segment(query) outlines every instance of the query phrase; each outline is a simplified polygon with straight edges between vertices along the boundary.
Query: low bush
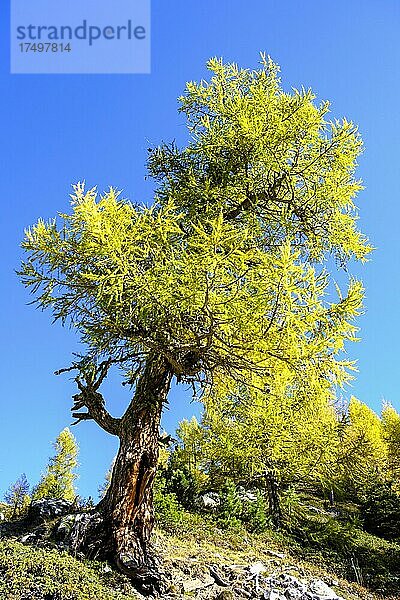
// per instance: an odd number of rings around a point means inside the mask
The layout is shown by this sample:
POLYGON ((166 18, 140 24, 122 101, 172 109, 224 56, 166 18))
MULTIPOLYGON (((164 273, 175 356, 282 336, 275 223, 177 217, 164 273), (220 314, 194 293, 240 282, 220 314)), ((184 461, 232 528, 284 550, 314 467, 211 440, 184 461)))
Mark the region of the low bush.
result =
POLYGON ((64 552, 33 548, 11 540, 0 541, 0 599, 5 600, 36 600, 40 599, 53 600, 136 600, 137 598, 127 579, 110 570, 106 573, 104 569, 104 564, 93 562, 81 562, 64 552))
POLYGON ((290 536, 298 544, 296 549, 298 554, 303 558, 316 561, 329 568, 350 581, 354 581, 380 593, 387 594, 398 592, 400 588, 400 544, 379 538, 368 533, 348 522, 343 523, 334 518, 317 518, 304 520, 291 529, 290 536))
POLYGON ((400 539, 400 495, 395 491, 391 482, 379 483, 371 489, 368 494, 362 502, 360 508, 360 514, 366 531, 390 540, 400 539))
POLYGON ((220 504, 217 517, 217 522, 220 527, 237 530, 242 528, 242 521, 241 519, 243 511, 243 505, 233 481, 229 479, 227 479, 219 494, 220 500, 220 504))
POLYGON ((255 502, 249 502, 244 505, 243 509, 242 518, 248 530, 253 533, 262 533, 272 526, 272 519, 268 512, 265 500, 261 492, 257 492, 257 498, 255 502))

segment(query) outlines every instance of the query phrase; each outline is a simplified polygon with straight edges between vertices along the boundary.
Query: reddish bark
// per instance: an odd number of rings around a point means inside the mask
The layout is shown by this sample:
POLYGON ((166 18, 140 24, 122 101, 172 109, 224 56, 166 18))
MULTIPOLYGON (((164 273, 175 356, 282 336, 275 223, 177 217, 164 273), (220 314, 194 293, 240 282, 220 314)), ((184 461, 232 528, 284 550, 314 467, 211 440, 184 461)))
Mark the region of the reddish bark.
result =
POLYGON ((159 430, 163 405, 167 398, 174 370, 163 356, 150 356, 139 380, 133 397, 123 417, 119 419, 114 418, 106 411, 104 400, 98 389, 106 375, 111 362, 104 361, 95 371, 83 372, 76 379, 80 392, 74 396, 73 411, 87 408, 86 412, 72 412, 77 421, 92 419, 108 432, 119 437, 120 444, 108 490, 92 514, 81 515, 70 534, 71 545, 75 552, 83 552, 87 557, 111 559, 121 571, 130 576, 143 591, 150 591, 156 587, 159 577, 155 559, 150 550, 150 538, 154 523, 154 516, 152 488, 157 468, 159 448, 159 430))
POLYGON ((138 580, 148 580, 156 577, 155 561, 149 550, 150 538, 154 523, 154 517, 152 489, 157 467, 159 444, 159 430, 163 404, 167 398, 172 378, 172 371, 165 359, 151 359, 148 363, 138 384, 132 401, 120 423, 119 430, 120 446, 115 463, 109 488, 98 508, 104 516, 109 536, 108 544, 113 558, 119 569, 138 580))

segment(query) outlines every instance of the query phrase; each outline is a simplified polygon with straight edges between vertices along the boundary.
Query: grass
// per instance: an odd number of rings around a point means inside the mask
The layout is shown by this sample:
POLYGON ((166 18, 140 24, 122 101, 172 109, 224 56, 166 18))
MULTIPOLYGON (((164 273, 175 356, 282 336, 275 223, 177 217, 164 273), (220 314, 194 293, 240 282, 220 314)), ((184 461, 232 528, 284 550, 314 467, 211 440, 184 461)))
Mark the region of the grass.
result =
MULTIPOLYGON (((400 598, 400 543, 375 536, 363 531, 358 516, 358 506, 342 504, 339 508, 338 515, 334 516, 319 505, 318 499, 310 498, 303 503, 299 517, 292 518, 292 526, 281 532, 271 529, 259 534, 250 534, 244 527, 222 530, 211 517, 181 511, 169 510, 160 517, 161 526, 155 534, 155 540, 164 556, 173 557, 184 565, 191 556, 197 556, 200 562, 233 562, 249 564, 260 560, 273 569, 280 569, 291 565, 323 578, 329 585, 329 580, 340 579, 342 588, 352 597, 381 598, 400 598), (274 553, 285 553, 285 559, 274 558, 274 553)), ((347 595, 342 590, 342 597, 347 595)))
MULTIPOLYGON (((323 554, 316 552, 310 547, 308 554, 294 536, 269 530, 261 534, 251 534, 243 530, 222 530, 217 527, 211 518, 185 512, 183 512, 174 524, 157 528, 153 537, 157 551, 165 557, 165 568, 171 573, 185 571, 194 577, 205 576, 208 565, 216 565, 220 567, 227 565, 250 565, 260 560, 265 564, 269 573, 278 573, 283 572, 311 578, 321 578, 336 591, 338 595, 346 599, 366 599, 370 600, 382 598, 382 594, 373 592, 356 583, 345 580, 339 554, 328 564, 323 554)), ((385 594, 386 598, 397 598, 392 592, 385 594)))
POLYGON ((86 561, 82 562, 74 558, 67 553, 52 549, 34 548, 11 539, 0 540, 0 599, 5 600, 137 600, 138 596, 133 591, 127 579, 105 568, 106 564, 86 561))
MULTIPOLYGON (((153 542, 156 552, 163 557, 163 569, 170 584, 171 596, 182 598, 182 582, 188 579, 207 579, 210 565, 214 565, 223 573, 232 573, 232 567, 243 569, 258 561, 264 562, 268 573, 287 573, 306 578, 321 578, 342 597, 349 600, 377 600, 381 598, 400 598, 400 545, 363 532, 351 506, 348 512, 351 516, 333 517, 322 511, 304 511, 290 531, 280 532, 270 529, 260 534, 248 533, 243 526, 223 530, 212 517, 187 512, 167 502, 167 510, 161 515, 153 536, 153 542)), ((8 538, 0 539, 0 600, 135 600, 139 598, 127 578, 113 571, 104 563, 76 559, 67 553, 54 547, 47 538, 46 547, 34 547, 15 541, 21 534, 17 527, 8 538)))

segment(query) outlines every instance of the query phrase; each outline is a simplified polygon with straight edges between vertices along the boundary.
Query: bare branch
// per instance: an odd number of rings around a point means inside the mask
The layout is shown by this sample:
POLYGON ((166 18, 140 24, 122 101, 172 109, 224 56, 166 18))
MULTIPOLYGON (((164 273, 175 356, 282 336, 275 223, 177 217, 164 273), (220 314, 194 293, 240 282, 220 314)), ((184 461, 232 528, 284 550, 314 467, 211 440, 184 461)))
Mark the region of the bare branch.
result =
POLYGON ((118 435, 120 428, 120 419, 112 417, 105 407, 105 402, 103 396, 96 390, 104 379, 106 374, 103 366, 97 378, 94 376, 92 382, 89 377, 83 375, 85 382, 81 380, 82 375, 78 375, 75 380, 81 392, 73 397, 74 401, 73 411, 78 410, 84 407, 88 408, 88 413, 77 413, 75 412, 71 415, 79 420, 93 419, 99 426, 112 435, 118 435))
POLYGON ((120 427, 120 419, 112 417, 105 407, 105 401, 102 395, 97 391, 107 375, 111 365, 117 363, 127 360, 127 356, 122 359, 108 359, 102 362, 97 366, 85 357, 79 362, 73 363, 70 367, 61 369, 56 371, 56 375, 66 372, 77 370, 79 374, 74 378, 80 392, 73 396, 72 417, 77 420, 72 424, 75 425, 85 420, 93 420, 104 430, 113 435, 119 435, 120 427), (87 412, 75 412, 87 407, 87 412))

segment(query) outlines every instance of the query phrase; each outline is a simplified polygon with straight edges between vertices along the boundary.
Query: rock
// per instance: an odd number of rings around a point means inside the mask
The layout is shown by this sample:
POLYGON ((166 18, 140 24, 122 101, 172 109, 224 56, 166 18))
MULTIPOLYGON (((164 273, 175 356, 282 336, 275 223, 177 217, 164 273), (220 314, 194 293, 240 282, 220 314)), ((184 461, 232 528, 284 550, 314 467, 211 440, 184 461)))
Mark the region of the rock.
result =
POLYGON ((281 559, 285 558, 285 554, 273 551, 273 550, 268 549, 264 550, 270 555, 281 559))
POLYGON ((337 595, 326 583, 319 579, 315 579, 310 582, 309 586, 309 590, 314 594, 323 600, 335 600, 339 597, 337 595))
POLYGON ((253 594, 241 588, 236 587, 235 589, 234 587, 234 591, 239 597, 240 598, 251 598, 253 594))
POLYGON ((270 588, 264 592, 264 599, 269 600, 342 600, 325 582, 319 579, 314 579, 307 583, 288 573, 282 573, 279 575, 272 575, 264 579, 264 584, 270 588))
POLYGON ((212 577, 208 577, 205 582, 199 579, 194 579, 183 581, 182 585, 185 593, 189 593, 194 591, 208 587, 214 584, 214 581, 212 577))
POLYGON ((303 598, 303 591, 299 589, 295 588, 288 588, 285 592, 285 598, 288 600, 299 600, 303 598))
POLYGON ((72 511, 73 505, 72 503, 66 500, 58 499, 47 499, 43 498, 32 502, 29 508, 27 519, 34 523, 43 523, 62 516, 72 511))
POLYGON ((35 534, 33 533, 29 533, 20 538, 20 542, 25 544, 26 543, 31 543, 37 539, 35 534))
POLYGON ((237 493, 241 501, 245 503, 253 503, 257 501, 257 493, 251 490, 247 490, 241 486, 240 485, 237 489, 237 493))
POLYGON ((97 556, 106 543, 104 536, 104 520, 102 515, 96 512, 92 513, 85 512, 72 515, 68 515, 72 518, 68 519, 66 524, 69 529, 67 535, 66 540, 73 552, 86 554, 89 553, 93 556, 97 556))
POLYGON ((65 540, 69 535, 76 520, 76 515, 70 514, 63 517, 60 522, 55 532, 56 540, 65 540))
POLYGON ((281 574, 280 578, 284 586, 300 590, 300 591, 304 591, 306 589, 306 585, 294 576, 286 574, 281 574))
POLYGON ((256 562, 249 567, 249 571, 252 575, 256 576, 261 574, 262 573, 267 571, 267 567, 261 562, 256 562))
POLYGON ((227 588, 218 593, 217 597, 216 595, 216 600, 233 600, 235 599, 235 595, 233 591, 231 589, 227 588))
POLYGON ((325 582, 320 579, 313 579, 308 583, 288 573, 281 573, 272 575, 263 579, 263 586, 268 588, 266 589, 263 598, 266 600, 342 600, 325 582))
POLYGON ((57 542, 57 548, 62 551, 68 551, 69 549, 69 545, 64 542, 57 542))
POLYGON ((213 579, 218 586, 224 587, 228 587, 229 585, 221 576, 216 566, 210 566, 209 569, 210 574, 213 579))
POLYGON ((266 600, 286 600, 285 596, 282 594, 277 590, 272 590, 264 592, 263 598, 266 600))
POLYGON ((112 571, 111 567, 107 564, 105 564, 102 569, 103 574, 104 573, 108 573, 112 572, 112 571))
POLYGON ((199 496, 196 500, 196 505, 200 508, 212 512, 216 511, 220 505, 220 498, 217 492, 209 492, 199 496))

